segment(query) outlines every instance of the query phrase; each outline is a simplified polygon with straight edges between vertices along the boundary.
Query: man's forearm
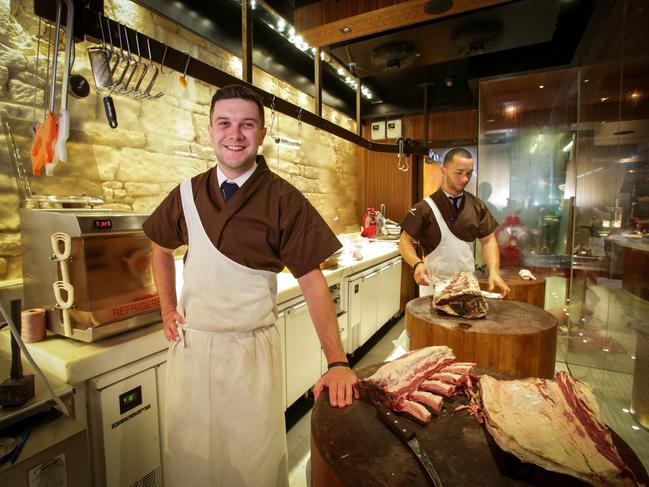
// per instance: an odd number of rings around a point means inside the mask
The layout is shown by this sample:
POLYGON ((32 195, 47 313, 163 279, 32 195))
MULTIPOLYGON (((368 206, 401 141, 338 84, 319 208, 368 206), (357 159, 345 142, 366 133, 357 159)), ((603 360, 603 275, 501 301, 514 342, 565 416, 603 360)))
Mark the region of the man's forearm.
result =
POLYGON ((412 238, 406 232, 402 232, 401 237, 399 243, 399 250, 402 257, 409 266, 414 267, 417 263, 421 261, 412 242, 412 238))
POLYGON ((483 249, 483 259, 488 269, 490 274, 499 273, 499 262, 500 258, 498 242, 493 234, 481 240, 481 242, 483 249))
POLYGON ((152 258, 152 263, 154 280, 158 293, 161 305, 161 312, 163 316, 170 311, 176 311, 177 299, 175 285, 175 264, 172 251, 154 244, 152 258))
POLYGON ((323 350, 328 362, 329 363, 341 361, 347 361, 340 337, 335 310, 328 291, 328 287, 325 279, 320 269, 316 269, 297 279, 308 306, 311 318, 317 333, 323 350))

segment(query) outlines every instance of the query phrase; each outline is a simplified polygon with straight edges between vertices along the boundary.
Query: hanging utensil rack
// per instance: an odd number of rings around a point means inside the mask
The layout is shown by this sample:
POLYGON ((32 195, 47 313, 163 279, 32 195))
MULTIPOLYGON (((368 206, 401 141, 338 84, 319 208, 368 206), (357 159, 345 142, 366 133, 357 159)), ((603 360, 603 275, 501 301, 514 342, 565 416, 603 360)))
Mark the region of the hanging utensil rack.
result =
MULTIPOLYGON (((276 111, 292 117, 297 117, 302 108, 216 68, 200 60, 190 56, 185 52, 177 50, 105 16, 101 13, 86 6, 74 10, 78 12, 78 18, 75 13, 75 34, 88 38, 94 42, 101 43, 102 35, 100 22, 102 22, 105 33, 108 25, 113 39, 119 39, 118 24, 122 38, 128 38, 132 45, 136 45, 136 35, 140 43, 145 42, 150 49, 142 52, 140 56, 182 74, 187 66, 186 75, 204 82, 215 87, 221 87, 231 84, 247 85, 258 93, 262 99, 264 106, 269 107, 273 104, 276 111)), ((301 121, 373 152, 398 153, 396 144, 382 144, 376 143, 308 111, 301 111, 301 121)), ((52 1, 43 0, 35 0, 35 14, 52 21, 52 1)), ((428 148, 413 144, 408 155, 428 155, 428 148)), ((119 49, 118 45, 113 45, 114 48, 119 49)))

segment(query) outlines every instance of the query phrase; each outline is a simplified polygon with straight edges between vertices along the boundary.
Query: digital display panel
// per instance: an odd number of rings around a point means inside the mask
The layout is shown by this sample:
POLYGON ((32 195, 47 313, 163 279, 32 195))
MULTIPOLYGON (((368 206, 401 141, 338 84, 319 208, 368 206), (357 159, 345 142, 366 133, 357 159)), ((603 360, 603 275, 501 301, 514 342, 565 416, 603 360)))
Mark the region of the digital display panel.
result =
POLYGON ((95 219, 93 222, 93 226, 95 230, 108 230, 112 229, 112 223, 111 219, 95 219))

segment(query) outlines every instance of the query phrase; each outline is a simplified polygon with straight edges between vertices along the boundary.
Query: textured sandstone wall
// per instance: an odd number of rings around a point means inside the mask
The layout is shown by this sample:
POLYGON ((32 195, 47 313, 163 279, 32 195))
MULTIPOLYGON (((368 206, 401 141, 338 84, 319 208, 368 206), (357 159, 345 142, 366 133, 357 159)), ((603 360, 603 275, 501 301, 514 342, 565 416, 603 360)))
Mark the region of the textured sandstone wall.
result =
MULTIPOLYGON (((83 75, 91 84, 91 95, 84 99, 68 98, 71 118, 71 134, 68 144, 69 160, 57 166, 54 177, 31 177, 29 153, 32 140, 29 130, 33 122, 35 104, 37 121, 42 121, 47 67, 48 38, 54 30, 42 23, 40 30, 40 56, 37 70, 36 61, 39 22, 32 12, 32 3, 19 0, 0 0, 0 112, 3 128, 8 128, 20 158, 30 176, 29 181, 34 192, 41 195, 85 195, 102 198, 110 208, 149 213, 171 189, 182 180, 205 170, 215 163, 208 135, 209 103, 215 88, 190 78, 185 89, 181 86, 176 71, 158 78, 154 90, 166 93, 158 100, 140 100, 126 96, 114 96, 119 124, 118 129, 110 129, 107 123, 101 98, 94 89, 87 51, 92 44, 87 42, 76 44, 76 58, 72 72, 83 75)), ((299 148, 288 148, 276 145, 268 136, 262 149, 271 168, 305 193, 335 232, 356 231, 358 225, 354 205, 359 194, 356 167, 360 162, 360 150, 352 144, 305 124, 300 129, 296 119, 277 113, 272 132, 303 142, 299 148)), ((109 17, 236 76, 241 76, 241 61, 213 44, 127 0, 106 0, 106 12, 109 17)), ((20 190, 16 183, 15 170, 9 138, 0 133, 0 281, 21 277, 19 208, 20 190)), ((254 84, 307 110, 313 110, 314 99, 256 68, 253 75, 254 84)), ((324 117, 350 130, 355 130, 355 121, 327 107, 323 107, 324 117)), ((59 111, 60 84, 63 56, 59 52, 58 95, 55 111, 59 111)), ((267 108, 266 117, 269 126, 272 115, 267 108)))

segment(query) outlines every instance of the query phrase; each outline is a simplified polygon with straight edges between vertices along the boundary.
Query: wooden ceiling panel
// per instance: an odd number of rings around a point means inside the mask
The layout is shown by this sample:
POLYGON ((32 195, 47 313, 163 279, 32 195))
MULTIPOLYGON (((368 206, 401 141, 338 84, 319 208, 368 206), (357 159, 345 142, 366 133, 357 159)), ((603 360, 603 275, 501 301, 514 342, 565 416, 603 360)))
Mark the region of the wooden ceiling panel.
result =
POLYGON ((294 22, 297 33, 311 46, 322 47, 370 35, 453 15, 461 14, 474 10, 511 2, 513 0, 455 0, 450 10, 440 15, 430 15, 424 12, 424 7, 428 0, 323 0, 313 4, 296 9, 294 22), (345 33, 340 30, 347 26, 352 31, 345 33))

